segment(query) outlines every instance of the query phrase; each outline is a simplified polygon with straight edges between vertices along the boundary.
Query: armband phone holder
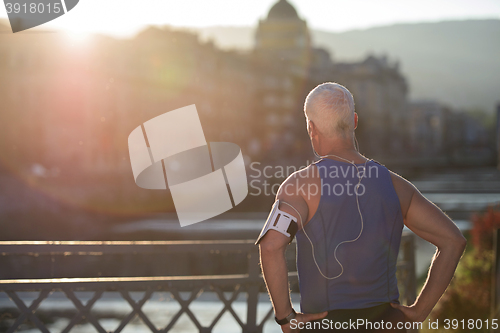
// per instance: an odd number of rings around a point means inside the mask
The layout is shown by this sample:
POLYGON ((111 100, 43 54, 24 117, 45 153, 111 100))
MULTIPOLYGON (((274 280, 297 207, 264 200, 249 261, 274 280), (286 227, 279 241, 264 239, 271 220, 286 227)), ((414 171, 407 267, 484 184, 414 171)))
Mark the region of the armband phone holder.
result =
POLYGON ((264 226, 255 244, 258 245, 267 232, 271 229, 277 231, 290 238, 290 244, 293 239, 298 229, 297 219, 288 213, 281 211, 279 207, 280 200, 278 200, 273 204, 271 212, 268 217, 264 226))

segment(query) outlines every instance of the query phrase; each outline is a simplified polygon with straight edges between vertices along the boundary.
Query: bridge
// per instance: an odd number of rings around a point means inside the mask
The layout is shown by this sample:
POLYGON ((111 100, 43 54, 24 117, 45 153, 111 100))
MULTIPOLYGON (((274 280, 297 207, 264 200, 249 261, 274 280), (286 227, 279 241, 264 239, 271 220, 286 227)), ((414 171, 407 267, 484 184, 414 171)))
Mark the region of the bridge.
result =
MULTIPOLYGON (((108 332, 93 308, 104 293, 112 292, 120 296, 119 301, 129 306, 130 310, 120 318, 119 325, 109 332, 121 332, 134 320, 140 319, 150 332, 174 332, 176 324, 181 316, 186 315, 199 333, 211 333, 226 313, 234 319, 236 328, 233 332, 258 333, 265 331, 264 326, 273 313, 269 300, 263 302, 269 307, 258 319, 258 307, 266 296, 265 286, 259 266, 258 247, 254 245, 254 240, 229 240, 215 241, 206 240, 202 241, 102 241, 95 242, 83 241, 0 241, 0 251, 3 269, 0 275, 0 293, 9 297, 15 308, 0 308, 0 330, 13 333, 27 323, 32 328, 36 328, 44 333, 50 333, 55 314, 47 313, 40 315, 42 303, 53 293, 62 294, 72 309, 65 309, 68 320, 58 330, 65 333, 72 331, 80 325, 91 325, 98 333, 108 332), (245 272, 228 273, 221 275, 120 276, 95 276, 91 277, 71 276, 71 271, 63 268, 78 258, 91 262, 106 262, 107 258, 123 257, 125 262, 134 256, 147 257, 157 255, 188 260, 184 255, 193 253, 205 255, 208 261, 215 256, 221 256, 226 260, 234 256, 246 266, 245 272), (167 293, 178 308, 161 327, 154 323, 144 310, 144 305, 158 293, 167 293), (203 293, 210 293, 221 306, 209 321, 202 322, 191 307, 203 293), (36 272, 26 272, 26 268, 19 263, 27 256, 32 261, 43 263, 32 267, 47 267, 42 276, 36 272), (243 296, 247 313, 235 310, 235 301, 243 296), (35 295, 30 303, 23 295, 27 292, 35 295), (82 292, 91 293, 85 301, 78 295, 82 292), (141 298, 133 297, 134 292, 141 292, 141 298)), ((404 232, 397 267, 397 273, 400 292, 400 301, 404 304, 413 304, 416 295, 414 237, 412 233, 404 232)), ((290 246, 287 252, 287 259, 291 267, 295 266, 295 246, 290 246)), ((292 269, 289 275, 292 290, 297 291, 297 273, 292 269)), ((87 270, 94 271, 90 262, 87 270)))

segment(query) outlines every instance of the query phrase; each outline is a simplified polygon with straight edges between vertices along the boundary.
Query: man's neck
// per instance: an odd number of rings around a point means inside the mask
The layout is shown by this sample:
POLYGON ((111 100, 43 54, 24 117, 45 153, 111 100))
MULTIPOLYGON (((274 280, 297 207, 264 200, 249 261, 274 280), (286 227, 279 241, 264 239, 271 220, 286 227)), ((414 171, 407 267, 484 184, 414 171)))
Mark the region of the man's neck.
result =
POLYGON ((333 140, 328 143, 318 154, 325 157, 334 158, 342 160, 344 159, 358 163, 363 163, 367 159, 357 151, 354 144, 354 140, 344 139, 342 140, 333 140))

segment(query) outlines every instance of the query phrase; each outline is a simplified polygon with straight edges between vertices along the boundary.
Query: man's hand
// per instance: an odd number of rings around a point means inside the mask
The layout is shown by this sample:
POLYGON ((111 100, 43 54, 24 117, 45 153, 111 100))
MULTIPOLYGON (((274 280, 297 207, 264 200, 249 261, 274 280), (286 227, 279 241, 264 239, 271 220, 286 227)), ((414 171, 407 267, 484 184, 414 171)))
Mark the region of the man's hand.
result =
MULTIPOLYGON (((322 312, 324 313, 311 314, 297 313, 296 317, 293 319, 293 323, 294 323, 293 327, 298 327, 300 322, 305 324, 307 322, 324 318, 328 313, 329 312, 322 312)), ((301 331, 298 328, 294 329, 291 328, 292 325, 289 323, 281 326, 282 332, 285 333, 298 333, 301 331)))
POLYGON ((394 303, 391 303, 391 306, 396 309, 400 310, 405 315, 405 319, 408 321, 413 322, 422 322, 427 318, 428 314, 424 314, 419 312, 415 306, 416 305, 406 306, 394 303))

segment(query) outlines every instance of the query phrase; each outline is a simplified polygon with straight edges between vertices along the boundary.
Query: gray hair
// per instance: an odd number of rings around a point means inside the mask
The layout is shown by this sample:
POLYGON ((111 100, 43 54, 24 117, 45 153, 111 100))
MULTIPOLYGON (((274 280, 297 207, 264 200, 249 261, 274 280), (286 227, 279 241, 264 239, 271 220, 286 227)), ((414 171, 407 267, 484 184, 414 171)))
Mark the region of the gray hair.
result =
POLYGON ((332 137, 340 134, 344 136, 348 135, 354 131, 354 100, 352 95, 347 88, 337 83, 328 82, 319 85, 310 92, 305 100, 304 110, 307 120, 312 120, 321 133, 328 137, 332 137))

